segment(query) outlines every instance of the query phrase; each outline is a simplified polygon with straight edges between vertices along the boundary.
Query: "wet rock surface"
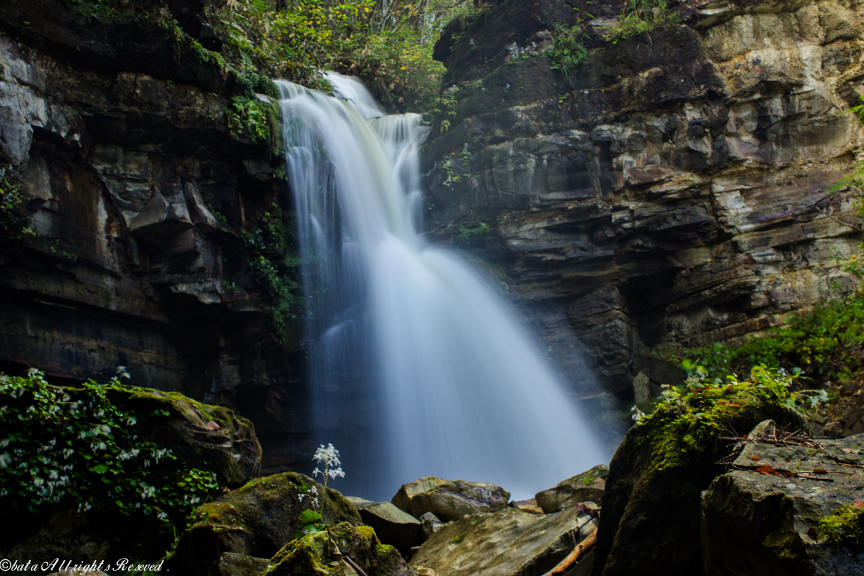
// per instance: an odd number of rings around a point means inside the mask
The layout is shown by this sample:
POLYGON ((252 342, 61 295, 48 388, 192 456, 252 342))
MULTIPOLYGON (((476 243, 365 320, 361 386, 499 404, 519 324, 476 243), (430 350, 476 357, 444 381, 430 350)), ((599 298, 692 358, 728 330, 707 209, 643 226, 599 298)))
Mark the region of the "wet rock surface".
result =
POLYGON ((533 515, 511 507, 491 513, 470 515, 446 525, 422 545, 410 562, 411 566, 422 566, 434 569, 441 576, 517 576, 540 575, 551 569, 573 549, 575 543, 585 538, 596 527, 591 517, 574 508, 550 515, 533 515))
POLYGON ((613 44, 602 39, 603 29, 617 18, 622 4, 613 2, 599 6, 551 0, 514 3, 498 2, 478 19, 454 24, 435 50, 449 66, 444 86, 454 98, 456 115, 446 132, 436 125, 423 153, 427 195, 426 225, 431 234, 493 264, 565 369, 585 396, 593 393, 580 377, 578 363, 568 364, 574 330, 607 390, 630 402, 633 379, 641 370, 654 385, 665 383, 663 369, 644 354, 661 343, 705 344, 763 332, 793 312, 828 297, 832 283, 850 286, 832 256, 849 257, 856 248, 850 229, 834 220, 855 220, 848 194, 829 195, 828 189, 848 172, 860 148, 861 130, 844 110, 857 103, 864 71, 861 66, 860 7, 830 0, 712 5, 685 1, 676 7, 682 23, 613 44), (550 69, 542 51, 555 24, 576 25, 574 6, 597 17, 582 27, 589 60, 568 78, 550 69), (466 235, 482 223, 491 229, 486 235, 466 235))
POLYGON ((752 435, 731 465, 735 469, 715 478, 702 499, 703 574, 714 576, 748 573, 810 575, 854 574, 864 572, 864 551, 853 543, 837 546, 819 538, 815 529, 824 518, 836 512, 838 506, 855 504, 864 493, 864 436, 859 435, 837 440, 825 439, 813 440, 803 437, 778 434, 771 423, 769 428, 752 435))

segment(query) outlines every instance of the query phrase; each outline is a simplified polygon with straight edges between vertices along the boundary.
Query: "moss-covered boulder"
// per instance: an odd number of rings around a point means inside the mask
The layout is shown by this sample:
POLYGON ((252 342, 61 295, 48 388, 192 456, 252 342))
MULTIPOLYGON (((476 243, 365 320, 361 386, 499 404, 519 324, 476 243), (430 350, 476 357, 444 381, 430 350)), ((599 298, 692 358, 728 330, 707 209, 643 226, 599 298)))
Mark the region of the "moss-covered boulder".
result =
POLYGON ((864 434, 839 440, 814 439, 777 433, 772 424, 750 434, 732 464, 733 470, 714 479, 703 499, 702 537, 704 574, 708 576, 729 576, 748 573, 752 574, 808 576, 843 574, 864 574, 864 501, 864 475, 859 473, 864 466, 864 434))
MULTIPOLYGON (((324 487, 309 477, 297 473, 289 472, 253 480, 237 490, 232 490, 213 502, 201 506, 190 516, 190 526, 180 537, 174 551, 165 565, 173 573, 180 573, 192 576, 215 576, 220 574, 218 567, 223 554, 230 553, 268 559, 295 538, 301 526, 298 520, 302 512, 313 507, 312 500, 319 499, 319 505, 314 507, 320 511, 320 496, 324 494, 324 487)), ((332 525, 344 522, 354 525, 363 524, 356 508, 336 490, 328 489, 323 514, 325 523, 332 525)))
POLYGON ((693 381, 687 390, 668 389, 665 401, 649 416, 630 429, 612 459, 606 485, 595 553, 594 576, 620 576, 636 574, 663 574, 667 576, 690 576, 701 573, 702 567, 699 536, 701 493, 724 469, 716 462, 726 454, 728 441, 721 437, 747 432, 764 419, 773 419, 778 426, 805 431, 809 427, 801 414, 789 405, 789 378, 784 374, 755 368, 752 377, 746 381, 731 379, 727 383, 708 385, 693 381))
POLYGON ((228 408, 204 404, 193 400, 179 393, 124 386, 111 389, 108 393, 108 398, 119 407, 136 414, 140 437, 162 446, 170 447, 175 456, 189 467, 213 470, 221 486, 238 487, 259 474, 262 451, 251 422, 237 415, 228 408))
POLYGON ((104 384, 88 381, 74 388, 49 384, 40 372, 32 370, 26 376, 0 377, 0 477, 0 515, 5 521, 0 529, 0 557, 29 559, 39 563, 59 558, 82 564, 96 558, 112 564, 122 558, 155 563, 173 544, 175 527, 184 525, 186 515, 199 503, 218 493, 220 486, 241 484, 257 471, 261 452, 252 424, 226 409, 199 403, 180 395, 122 385, 115 381, 104 384))
POLYGON ((380 543, 375 534, 373 529, 367 526, 354 526, 346 522, 330 528, 329 532, 319 532, 291 542, 273 556, 267 576, 344 576, 356 573, 341 556, 347 556, 370 576, 417 576, 416 572, 406 564, 394 547, 380 543), (334 540, 338 547, 338 552, 334 546, 334 540))

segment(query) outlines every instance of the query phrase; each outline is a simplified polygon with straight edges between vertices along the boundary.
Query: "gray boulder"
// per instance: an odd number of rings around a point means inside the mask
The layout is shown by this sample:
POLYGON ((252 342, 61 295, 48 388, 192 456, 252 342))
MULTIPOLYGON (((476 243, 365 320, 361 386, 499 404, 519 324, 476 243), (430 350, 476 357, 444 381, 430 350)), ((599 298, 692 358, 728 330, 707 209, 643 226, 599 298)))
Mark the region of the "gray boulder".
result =
POLYGON ((493 484, 469 482, 459 480, 449 481, 430 476, 402 486, 392 500, 393 505, 418 518, 429 511, 444 521, 458 520, 467 514, 490 512, 506 507, 511 494, 502 488, 493 484))
POLYGON ((733 471, 715 478, 703 498, 702 542, 704 574, 708 576, 729 576, 741 574, 816 576, 843 574, 864 574, 864 542, 854 540, 838 545, 827 543, 818 530, 819 521, 836 512, 840 505, 854 505, 864 494, 864 455, 864 434, 838 440, 772 440, 773 424, 760 426, 762 435, 752 433, 744 448, 732 464, 733 471))
POLYGON ((610 468, 606 465, 598 465, 587 471, 563 481, 553 488, 537 493, 535 498, 538 506, 547 514, 574 507, 578 504, 584 502, 591 502, 600 503, 605 489, 605 483, 610 468))

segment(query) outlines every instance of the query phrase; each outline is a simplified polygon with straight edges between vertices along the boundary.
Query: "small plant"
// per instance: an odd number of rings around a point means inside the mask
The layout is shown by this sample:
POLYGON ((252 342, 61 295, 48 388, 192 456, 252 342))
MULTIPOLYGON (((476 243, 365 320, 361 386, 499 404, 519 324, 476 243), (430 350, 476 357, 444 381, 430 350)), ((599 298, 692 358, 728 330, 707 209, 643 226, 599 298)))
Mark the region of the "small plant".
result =
POLYGON ((556 37, 551 46, 545 53, 550 69, 557 70, 565 77, 572 77, 577 69, 588 62, 588 51, 581 39, 588 37, 579 26, 575 26, 568 30, 559 28, 556 32, 556 37))
POLYGON ((313 471, 313 477, 321 476, 324 480, 324 490, 321 499, 320 511, 313 510, 319 503, 318 498, 319 494, 316 487, 301 486, 301 494, 297 497, 302 501, 309 497, 313 508, 305 510, 298 518, 300 527, 294 537, 298 538, 310 534, 326 530, 328 526, 323 521, 323 516, 327 499, 327 488, 329 480, 344 476, 338 452, 330 442, 327 446, 320 445, 313 456, 313 460, 325 466, 323 471, 316 467, 313 471))
POLYGON ((488 234, 490 230, 488 224, 481 222, 478 227, 472 228, 459 227, 459 231, 462 239, 465 242, 469 242, 481 236, 488 234))
POLYGON ((660 28, 679 22, 680 18, 677 13, 669 11, 666 0, 625 0, 624 7, 619 15, 617 24, 609 28, 605 36, 606 40, 616 44, 619 40, 652 32, 660 28))

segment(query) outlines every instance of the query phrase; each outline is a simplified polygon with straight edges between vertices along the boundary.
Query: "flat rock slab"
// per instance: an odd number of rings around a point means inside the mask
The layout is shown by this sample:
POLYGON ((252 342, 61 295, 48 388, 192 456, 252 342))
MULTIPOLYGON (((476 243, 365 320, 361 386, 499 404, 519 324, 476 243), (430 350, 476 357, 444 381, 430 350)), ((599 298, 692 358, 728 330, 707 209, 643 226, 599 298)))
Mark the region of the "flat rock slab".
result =
POLYGON ((390 502, 365 504, 360 510, 360 515, 364 523, 373 528, 377 536, 382 543, 392 545, 405 555, 413 546, 421 545, 423 539, 423 533, 421 522, 416 518, 398 508, 390 502))
POLYGON ((540 516, 524 512, 516 508, 508 507, 493 513, 471 515, 447 525, 430 537, 420 548, 410 562, 411 566, 432 568, 441 576, 532 576, 542 574, 552 568, 572 550, 575 544, 593 531, 595 524, 588 514, 581 514, 574 508, 554 514, 540 516))
POLYGON ((853 503, 864 495, 864 434, 837 440, 767 440, 773 431, 768 427, 766 436, 752 435, 732 465, 737 469, 714 479, 703 499, 703 561, 706 576, 717 576, 747 573, 811 575, 864 574, 864 556, 860 546, 856 549, 845 546, 833 547, 818 539, 815 529, 823 518, 834 513, 839 506, 853 503))

